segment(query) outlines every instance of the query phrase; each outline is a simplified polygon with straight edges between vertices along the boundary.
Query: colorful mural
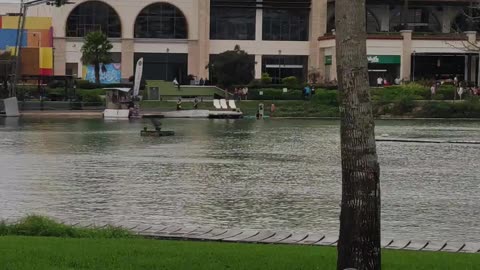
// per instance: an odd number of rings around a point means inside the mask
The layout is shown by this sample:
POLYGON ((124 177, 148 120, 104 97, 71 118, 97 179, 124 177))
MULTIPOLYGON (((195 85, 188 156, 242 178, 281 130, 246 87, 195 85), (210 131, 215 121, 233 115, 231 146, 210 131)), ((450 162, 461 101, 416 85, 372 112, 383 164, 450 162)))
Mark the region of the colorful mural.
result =
MULTIPOLYGON (((112 63, 114 64, 109 64, 105 65, 106 71, 107 72, 100 72, 100 82, 103 84, 109 84, 120 83, 121 81, 121 64, 117 63, 112 63)), ((89 81, 91 82, 95 82, 95 78, 94 67, 93 65, 89 66, 84 66, 83 75, 84 73, 84 79, 89 81)))
MULTIPOLYGON (((21 42, 22 54, 25 53, 26 57, 22 57, 22 74, 27 75, 53 75, 53 39, 52 18, 44 17, 27 17, 25 23, 25 29, 24 29, 21 42)), ((14 55, 18 29, 19 16, 0 16, 0 52, 9 51, 14 55)))

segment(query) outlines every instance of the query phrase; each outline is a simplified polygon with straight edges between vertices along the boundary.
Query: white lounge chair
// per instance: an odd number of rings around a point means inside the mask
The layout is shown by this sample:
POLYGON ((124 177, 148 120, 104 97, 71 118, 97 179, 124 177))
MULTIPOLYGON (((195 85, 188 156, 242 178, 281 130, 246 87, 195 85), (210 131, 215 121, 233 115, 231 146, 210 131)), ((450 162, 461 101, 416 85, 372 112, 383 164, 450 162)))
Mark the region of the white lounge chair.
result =
POLYGON ((234 100, 229 100, 229 104, 228 104, 231 109, 236 110, 237 108, 237 107, 234 100))
POLYGON ((213 100, 213 104, 216 110, 217 108, 218 110, 222 109, 221 107, 220 100, 216 99, 213 100))
POLYGON ((220 102, 221 108, 227 110, 228 110, 228 107, 226 99, 221 99, 220 102))

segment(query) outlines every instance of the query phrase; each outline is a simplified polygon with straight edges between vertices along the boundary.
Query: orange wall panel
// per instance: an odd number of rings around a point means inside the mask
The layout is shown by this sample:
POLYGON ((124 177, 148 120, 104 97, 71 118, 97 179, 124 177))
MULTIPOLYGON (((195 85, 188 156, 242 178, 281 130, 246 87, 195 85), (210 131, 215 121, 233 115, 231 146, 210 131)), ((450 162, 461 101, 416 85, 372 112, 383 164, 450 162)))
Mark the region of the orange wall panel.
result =
POLYGON ((40 70, 39 63, 40 65, 39 56, 40 50, 37 48, 22 48, 22 54, 21 61, 22 67, 21 74, 24 75, 38 75, 40 70))

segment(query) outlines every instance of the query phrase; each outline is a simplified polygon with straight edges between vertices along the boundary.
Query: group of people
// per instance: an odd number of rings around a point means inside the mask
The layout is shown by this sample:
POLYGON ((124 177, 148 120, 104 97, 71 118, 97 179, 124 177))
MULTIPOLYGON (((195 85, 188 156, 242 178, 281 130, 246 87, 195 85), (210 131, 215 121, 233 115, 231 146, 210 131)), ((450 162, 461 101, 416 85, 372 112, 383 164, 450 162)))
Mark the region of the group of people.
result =
POLYGON ((248 87, 235 87, 233 91, 234 99, 238 101, 243 100, 247 100, 248 98, 248 94, 249 90, 248 87))
MULTIPOLYGON (((464 81, 459 81, 458 77, 456 75, 453 80, 453 84, 455 87, 455 94, 454 92, 455 100, 458 97, 461 101, 465 95, 476 96, 480 96, 480 87, 474 86, 475 85, 470 86, 464 81)), ((432 98, 436 95, 438 90, 440 86, 446 83, 446 81, 441 81, 437 80, 431 87, 430 89, 432 98)))
POLYGON ((189 75, 188 78, 190 82, 190 85, 194 85, 201 86, 210 85, 210 81, 207 79, 202 78, 198 79, 198 76, 193 75, 189 75))
POLYGON ((304 87, 302 91, 302 95, 305 100, 310 99, 315 93, 315 88, 312 86, 308 85, 304 87))
MULTIPOLYGON (((193 105, 194 109, 197 110, 200 103, 201 102, 203 102, 203 97, 201 101, 196 97, 194 100, 193 105)), ((182 110, 182 99, 180 98, 177 100, 176 109, 178 111, 182 110)))
MULTIPOLYGON (((381 87, 390 86, 393 84, 387 80, 387 79, 380 76, 377 79, 377 87, 381 87)), ((401 79, 397 77, 397 78, 394 79, 394 84, 396 85, 400 85, 402 81, 401 80, 401 79)))

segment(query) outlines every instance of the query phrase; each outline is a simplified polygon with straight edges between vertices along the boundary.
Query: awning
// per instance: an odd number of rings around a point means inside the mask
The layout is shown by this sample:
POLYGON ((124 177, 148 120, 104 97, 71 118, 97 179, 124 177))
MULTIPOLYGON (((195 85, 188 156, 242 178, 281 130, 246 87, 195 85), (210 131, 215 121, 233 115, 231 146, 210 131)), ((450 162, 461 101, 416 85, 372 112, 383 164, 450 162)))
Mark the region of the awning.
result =
MULTIPOLYGON (((368 63, 373 64, 401 64, 401 56, 399 55, 367 55, 368 63)), ((326 55, 325 58, 325 65, 332 65, 332 56, 330 55, 326 55)))

